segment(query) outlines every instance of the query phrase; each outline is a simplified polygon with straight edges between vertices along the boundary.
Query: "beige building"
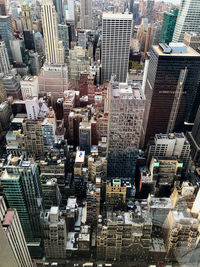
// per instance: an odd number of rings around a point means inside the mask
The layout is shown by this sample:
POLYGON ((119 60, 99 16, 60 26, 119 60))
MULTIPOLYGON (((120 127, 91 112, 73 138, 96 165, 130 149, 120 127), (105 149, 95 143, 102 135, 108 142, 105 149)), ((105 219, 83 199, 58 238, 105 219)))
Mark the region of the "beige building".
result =
POLYGON ((62 41, 59 41, 58 36, 58 29, 57 14, 52 0, 42 0, 41 13, 43 30, 44 38, 45 49, 46 57, 46 61, 49 63, 60 64, 64 64, 64 58, 65 60, 64 53, 64 48, 62 44, 62 41))
POLYGON ((123 182, 119 179, 113 179, 112 181, 108 182, 107 181, 106 188, 106 204, 107 208, 115 208, 120 203, 125 203, 126 201, 126 185, 121 183, 123 182))
POLYGON ((28 3, 24 1, 21 7, 22 13, 22 17, 23 27, 24 31, 32 31, 33 29, 31 14, 31 11, 28 3))
POLYGON ((32 267, 33 265, 28 249, 25 239, 24 235, 18 215, 17 211, 14 209, 7 209, 4 199, 1 195, 0 198, 0 241, 1 239, 0 246, 0 253, 1 263, 0 265, 5 266, 9 266, 16 267, 20 266, 27 267, 32 267))
POLYGON ((191 214, 186 211, 179 211, 175 210, 170 212, 165 222, 163 227, 164 235, 165 242, 167 250, 167 254, 168 258, 174 258, 179 260, 181 259, 189 253, 193 251, 196 247, 199 241, 199 220, 195 218, 193 218, 191 214))
POLYGON ((68 89, 68 70, 67 65, 55 64, 51 64, 45 63, 41 70, 39 77, 38 76, 39 90, 40 94, 44 94, 51 93, 54 103, 58 98, 62 98, 63 96, 64 91, 68 89))
POLYGON ((60 212, 58 207, 51 207, 50 211, 49 212, 45 214, 44 233, 44 244, 46 256, 47 258, 56 259, 65 259, 66 257, 66 245, 67 239, 66 228, 66 224, 65 219, 60 216, 60 212))
POLYGON ((74 49, 70 50, 69 53, 69 80, 73 85, 77 87, 78 86, 78 82, 80 75, 81 72, 85 71, 89 71, 90 67, 90 60, 87 56, 86 54, 86 50, 79 46, 75 46, 74 49))
POLYGON ((39 120, 26 119, 23 123, 23 131, 24 147, 23 145, 24 151, 28 156, 41 157, 44 155, 44 145, 42 129, 42 121, 44 120, 39 120))
POLYGON ((90 183, 88 184, 86 200, 87 202, 87 223, 96 223, 98 218, 98 216, 100 213, 100 201, 101 193, 100 188, 97 188, 94 184, 90 183))
POLYGON ((151 240, 152 225, 152 221, 150 216, 148 212, 144 210, 143 212, 139 213, 137 208, 134 212, 118 212, 114 213, 108 212, 106 220, 105 222, 101 215, 99 216, 97 230, 97 255, 98 259, 110 260, 111 261, 116 260, 117 262, 124 259, 129 260, 143 258, 143 260, 148 256, 151 240))

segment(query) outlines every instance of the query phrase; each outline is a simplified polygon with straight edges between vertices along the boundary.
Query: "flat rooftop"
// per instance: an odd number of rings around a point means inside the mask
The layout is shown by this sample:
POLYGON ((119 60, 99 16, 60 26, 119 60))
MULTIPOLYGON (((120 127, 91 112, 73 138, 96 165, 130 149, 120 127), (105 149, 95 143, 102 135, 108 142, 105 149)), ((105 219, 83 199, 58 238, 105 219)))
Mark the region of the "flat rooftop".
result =
POLYGON ((4 218, 3 225, 3 226, 7 226, 10 225, 11 222, 15 212, 14 210, 8 210, 4 218))
POLYGON ((139 83, 134 83, 126 84, 128 83, 123 83, 113 82, 115 83, 111 83, 111 96, 114 100, 115 98, 126 99, 130 99, 141 100, 145 100, 145 97, 142 91, 141 84, 139 83))
POLYGON ((115 14, 107 12, 104 12, 103 15, 103 19, 109 19, 113 20, 111 19, 120 20, 132 20, 133 18, 133 14, 123 13, 115 13, 115 14))
MULTIPOLYGON (((156 51, 156 53, 160 56, 164 56, 168 57, 172 56, 176 57, 174 56, 181 57, 200 57, 200 54, 193 49, 194 48, 188 47, 187 48, 187 52, 185 53, 172 53, 168 54, 164 53, 160 47, 158 46, 153 46, 154 51, 156 51)), ((176 44, 177 46, 179 45, 177 44, 176 44)))
POLYGON ((75 163, 84 163, 85 159, 85 151, 77 151, 76 154, 75 163))

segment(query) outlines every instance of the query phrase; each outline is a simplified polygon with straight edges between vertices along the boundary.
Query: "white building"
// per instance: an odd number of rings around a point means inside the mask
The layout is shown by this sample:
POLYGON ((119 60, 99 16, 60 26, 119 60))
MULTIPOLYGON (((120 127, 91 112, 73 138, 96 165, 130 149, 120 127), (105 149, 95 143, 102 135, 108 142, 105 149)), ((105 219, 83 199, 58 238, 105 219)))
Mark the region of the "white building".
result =
POLYGON ((0 41, 0 73, 1 73, 7 74, 8 73, 10 69, 10 65, 7 49, 5 45, 5 42, 4 41, 0 41))
POLYGON ((92 27, 92 0, 81 0, 80 18, 81 28, 84 29, 91 29, 92 27))
POLYGON ((26 100, 27 98, 34 97, 38 97, 38 93, 39 89, 38 84, 38 77, 36 76, 25 76, 20 82, 21 86, 22 96, 23 96, 23 100, 26 100))
POLYGON ((169 134, 156 134, 154 140, 154 142, 149 145, 148 149, 147 164, 149 163, 152 157, 166 157, 168 158, 175 157, 178 159, 182 160, 184 169, 187 169, 189 163, 190 157, 190 151, 191 153, 190 145, 185 136, 183 133, 171 133, 169 134))
POLYGON ((75 21, 75 5, 74 0, 68 0, 68 10, 66 10, 65 19, 65 20, 74 21, 75 21))
POLYGON ((133 23, 133 14, 125 14, 119 13, 113 14, 107 13, 103 13, 103 21, 102 44, 102 54, 101 58, 102 66, 102 83, 111 79, 112 74, 116 75, 118 82, 126 82, 129 61, 130 45, 133 23))
POLYGON ((181 42, 183 41, 185 32, 193 32, 200 33, 200 1, 198 0, 182 0, 180 6, 178 15, 174 32, 172 42, 181 42))
POLYGON ((34 120, 38 118, 39 110, 40 112, 38 98, 36 97, 29 97, 31 98, 27 98, 25 102, 26 110, 27 114, 27 118, 29 119, 33 119, 34 120))
POLYGON ((59 42, 58 37, 58 31, 57 14, 52 0, 42 0, 41 12, 42 24, 44 36, 45 51, 46 55, 46 60, 48 63, 63 64, 64 64, 64 47, 62 46, 62 42, 59 42))

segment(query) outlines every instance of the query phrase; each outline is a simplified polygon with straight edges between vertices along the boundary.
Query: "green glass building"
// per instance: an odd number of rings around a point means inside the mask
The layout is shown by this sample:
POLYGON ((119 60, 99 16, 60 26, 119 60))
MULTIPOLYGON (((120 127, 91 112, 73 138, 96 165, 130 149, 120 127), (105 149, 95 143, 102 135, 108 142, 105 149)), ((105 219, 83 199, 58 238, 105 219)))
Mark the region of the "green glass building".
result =
POLYGON ((24 161, 22 155, 20 158, 16 157, 13 157, 10 155, 7 160, 7 164, 4 165, 4 170, 0 178, 1 184, 7 198, 8 204, 11 209, 16 209, 18 213, 24 234, 27 242, 35 242, 40 241, 42 234, 42 229, 41 224, 40 213, 43 209, 43 206, 41 194, 41 187, 39 173, 37 166, 35 163, 28 161, 24 161))
POLYGON ((160 39, 160 43, 164 43, 169 44, 172 40, 173 35, 175 27, 178 14, 179 10, 177 9, 170 9, 170 14, 169 12, 165 12, 164 14, 162 27, 161 32, 160 39))

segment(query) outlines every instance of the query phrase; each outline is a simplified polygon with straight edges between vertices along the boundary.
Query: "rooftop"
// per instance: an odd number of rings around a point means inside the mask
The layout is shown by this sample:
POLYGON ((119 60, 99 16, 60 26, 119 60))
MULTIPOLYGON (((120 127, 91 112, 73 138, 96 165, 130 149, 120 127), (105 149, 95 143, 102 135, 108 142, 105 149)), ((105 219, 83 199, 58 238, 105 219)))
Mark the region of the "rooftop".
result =
POLYGON ((120 19, 127 20, 132 20, 133 18, 133 14, 123 13, 117 13, 113 14, 113 13, 104 12, 103 15, 103 19, 109 19, 113 20, 111 19, 122 20, 120 19))
POLYGON ((131 82, 133 83, 125 83, 111 82, 111 97, 115 99, 115 98, 126 99, 144 100, 145 98, 145 97, 142 91, 141 84, 142 83, 131 82))
POLYGON ((76 154, 75 163, 84 163, 85 159, 85 151, 77 151, 76 154))
MULTIPOLYGON (((156 51, 156 53, 160 56, 164 56, 168 57, 172 56, 176 57, 174 56, 181 57, 179 56, 184 57, 200 57, 200 54, 190 47, 187 47, 187 51, 183 53, 174 53, 170 52, 168 53, 164 53, 162 49, 158 46, 153 46, 154 51, 156 51)), ((179 48, 184 44, 180 43, 177 43, 175 44, 177 48, 179 48)))
POLYGON ((10 225, 11 222, 15 212, 15 210, 8 210, 4 218, 3 225, 3 226, 7 226, 10 225))

